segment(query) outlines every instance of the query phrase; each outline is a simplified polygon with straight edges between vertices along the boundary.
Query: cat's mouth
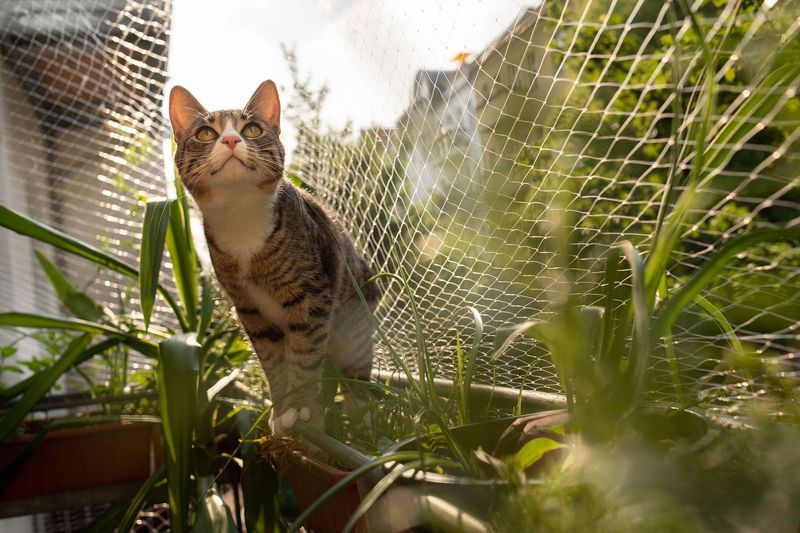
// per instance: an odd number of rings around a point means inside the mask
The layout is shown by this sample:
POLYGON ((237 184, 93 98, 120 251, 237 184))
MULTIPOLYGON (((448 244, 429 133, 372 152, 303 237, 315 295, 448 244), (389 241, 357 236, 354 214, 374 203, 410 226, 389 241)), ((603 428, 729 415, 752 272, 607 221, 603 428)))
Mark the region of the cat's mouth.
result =
POLYGON ((215 175, 225 167, 229 163, 234 160, 246 168, 252 170, 256 170, 254 166, 248 166, 245 162, 235 155, 231 154, 217 169, 211 171, 210 175, 215 175))

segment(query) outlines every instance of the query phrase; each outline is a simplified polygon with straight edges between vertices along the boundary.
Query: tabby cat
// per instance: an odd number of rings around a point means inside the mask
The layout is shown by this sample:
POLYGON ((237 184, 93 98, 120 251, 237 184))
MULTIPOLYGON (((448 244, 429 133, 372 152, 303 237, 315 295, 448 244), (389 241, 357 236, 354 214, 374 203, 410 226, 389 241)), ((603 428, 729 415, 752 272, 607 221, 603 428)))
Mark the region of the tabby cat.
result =
POLYGON ((280 138, 280 102, 275 84, 268 80, 260 85, 242 110, 206 111, 187 89, 176 85, 170 93, 169 113, 176 144, 175 162, 182 181, 202 213, 205 235, 216 277, 235 305, 236 313, 265 371, 274 405, 269 423, 277 436, 292 428, 297 418, 319 427, 323 424, 319 400, 321 365, 326 354, 344 377, 368 379, 372 366, 373 330, 370 314, 380 295, 374 283, 363 284, 373 274, 365 258, 356 251, 351 238, 331 213, 310 195, 283 179, 284 151, 280 138), (371 309, 366 309, 353 287, 347 267, 361 286, 371 309))

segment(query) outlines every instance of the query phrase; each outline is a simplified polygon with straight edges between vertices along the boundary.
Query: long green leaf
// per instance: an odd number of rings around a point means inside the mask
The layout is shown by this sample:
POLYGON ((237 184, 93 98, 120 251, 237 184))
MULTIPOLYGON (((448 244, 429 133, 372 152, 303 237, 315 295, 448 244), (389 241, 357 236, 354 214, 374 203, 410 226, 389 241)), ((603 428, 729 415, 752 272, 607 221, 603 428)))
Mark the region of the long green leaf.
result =
POLYGON ((0 313, 0 326, 31 328, 74 330, 95 333, 104 333, 112 335, 124 335, 126 332, 107 325, 75 318, 65 318, 31 313, 13 312, 7 313, 0 313))
POLYGON ((203 495, 197 507, 197 519, 192 529, 193 533, 236 533, 238 530, 229 507, 227 506, 219 495, 214 484, 214 478, 210 476, 199 478, 198 483, 197 493, 203 495))
MULTIPOLYGON (((88 348, 74 360, 71 369, 92 357, 113 347, 122 342, 122 338, 110 338, 102 341, 88 348)), ((13 398, 23 393, 36 382, 40 378, 40 374, 35 374, 21 381, 6 389, 0 391, 0 404, 4 403, 13 398)))
MULTIPOLYGON (((24 236, 27 236, 39 241, 53 246, 135 279, 138 279, 138 270, 111 255, 97 248, 65 234, 57 230, 18 213, 0 204, 0 227, 4 227, 24 236)), ((177 303, 171 294, 164 287, 159 285, 158 290, 161 295, 174 312, 181 325, 183 331, 190 331, 177 303)))
MULTIPOLYGON (((693 141, 694 147, 690 180, 669 215, 669 221, 663 232, 659 230, 648 259, 644 279, 644 284, 647 291, 648 308, 654 302, 659 281, 667 268, 667 263, 677 243, 683 225, 699 198, 696 191, 707 165, 706 151, 709 142, 707 133, 716 108, 717 94, 715 63, 710 46, 706 39, 702 26, 686 0, 677 0, 681 8, 689 19, 698 38, 705 71, 703 90, 705 97, 704 106, 698 110, 699 120, 691 121, 687 138, 693 141)), ((660 222, 657 229, 662 230, 660 222)), ((663 212, 660 221, 663 222, 663 212)))
POLYGON ((123 501, 113 503, 98 517, 89 525, 79 533, 105 533, 116 530, 121 531, 117 526, 124 515, 128 507, 128 502, 123 501))
POLYGON ((312 516, 326 503, 337 494, 351 484, 383 464, 395 461, 412 460, 416 460, 420 458, 419 452, 394 452, 377 457, 354 470, 344 478, 336 483, 298 516, 285 533, 296 533, 308 518, 312 516))
POLYGON ((730 344, 732 349, 740 355, 745 355, 745 350, 738 338, 733 327, 724 315, 720 309, 702 295, 698 294, 694 300, 716 323, 730 344))
POLYGON ((128 506, 122 519, 117 527, 117 531, 124 532, 133 531, 133 526, 135 521, 153 490, 165 477, 165 465, 161 463, 154 471, 140 488, 128 506))
POLYGON ((146 330, 148 326, 154 304, 163 255, 166 235, 170 217, 170 204, 176 202, 164 199, 156 199, 147 201, 144 218, 139 263, 139 279, 140 303, 146 330))
POLYGON ((0 225, 20 234, 54 246, 70 253, 129 276, 134 277, 138 276, 136 270, 125 263, 101 250, 29 218, 19 214, 4 206, 0 205, 0 225))
POLYGON ((650 344, 650 310, 648 304, 648 294, 645 282, 646 277, 644 263, 639 253, 629 241, 624 241, 620 247, 630 266, 632 273, 632 297, 634 313, 634 333, 631 365, 628 370, 631 399, 635 401, 642 389, 646 372, 648 367, 650 344))
POLYGON ((391 485, 404 474, 409 471, 418 469, 426 466, 431 467, 436 466, 435 459, 427 463, 423 461, 412 461, 406 464, 398 465, 378 482, 363 498, 343 528, 343 533, 349 533, 355 527, 358 522, 391 485))
POLYGON ((472 347, 466 358, 467 362, 467 366, 464 378, 464 386, 465 398, 468 406, 472 382, 476 366, 478 355, 483 337, 484 326, 480 312, 474 307, 469 308, 473 315, 473 319, 475 326, 475 333, 472 347))
POLYGON ((52 387, 59 377, 74 364, 75 360, 82 354, 92 339, 92 335, 87 333, 72 340, 61 357, 50 367, 39 374, 37 379, 25 392, 22 398, 0 422, 0 442, 8 438, 36 404, 52 387))
POLYGON ((243 448, 244 464, 241 477, 241 482, 244 504, 245 521, 248 531, 256 531, 268 533, 276 533, 280 531, 279 512, 279 504, 277 493, 279 482, 278 474, 272 465, 261 457, 255 445, 250 445, 250 449, 243 448))
POLYGON ((91 321, 99 321, 105 314, 103 307, 101 306, 85 293, 76 289, 63 274, 44 254, 37 250, 35 253, 37 258, 61 302, 73 315, 81 319, 91 321))
POLYGON ((198 392, 200 370, 199 361, 201 347, 196 341, 195 334, 181 334, 159 343, 159 362, 156 374, 165 450, 171 523, 172 530, 177 533, 188 532, 192 438, 198 392))
POLYGON ((598 348, 598 358, 606 379, 619 371, 619 353, 614 353, 615 340, 614 336, 617 317, 616 307, 617 297, 617 288, 620 282, 618 270, 620 255, 620 247, 613 247, 608 252, 605 274, 603 281, 605 286, 605 299, 600 342, 598 348))
POLYGON ((681 151, 681 135, 679 126, 682 122, 683 112, 683 101, 681 87, 681 50, 680 41, 677 37, 677 22, 676 7, 673 2, 668 11, 670 32, 675 48, 672 58, 673 63, 672 74, 672 106, 673 118, 671 122, 671 136, 673 147, 671 151, 671 161, 670 168, 657 215, 656 227, 653 236, 653 242, 657 244, 660 240, 661 229, 672 198, 673 189, 679 178, 678 170, 681 151))
POLYGON ((188 212, 184 211, 184 203, 179 199, 169 202, 169 223, 166 235, 166 245, 172 262, 173 276, 179 296, 184 308, 189 326, 193 331, 197 325, 198 281, 197 262, 194 246, 192 240, 188 216, 188 212))
POLYGON ((201 276, 201 282, 202 294, 200 308, 200 314, 199 323, 197 327, 198 342, 204 342, 205 340, 207 330, 212 318, 214 305, 211 282, 209 280, 206 276, 201 276))
POLYGON ((681 313, 694 301, 696 297, 725 267, 736 255, 759 243, 781 240, 800 239, 800 227, 792 227, 792 228, 757 230, 730 240, 697 271, 693 275, 686 285, 674 292, 672 296, 661 308, 653 328, 652 341, 660 339, 681 313))
POLYGON ((712 170, 721 169, 735 152, 740 150, 741 144, 761 130, 756 125, 767 118, 769 114, 774 113, 781 100, 786 98, 786 87, 796 87, 800 81, 800 64, 795 63, 781 66, 769 74, 758 84, 742 106, 726 121, 724 127, 713 140, 707 155, 707 167, 712 170))
POLYGON ((12 313, 0 313, 0 326, 48 329, 73 330, 94 333, 102 333, 120 338, 123 343, 139 351, 143 354, 152 357, 157 357, 156 347, 151 343, 138 337, 135 331, 127 332, 102 324, 75 319, 36 314, 11 312, 12 313))

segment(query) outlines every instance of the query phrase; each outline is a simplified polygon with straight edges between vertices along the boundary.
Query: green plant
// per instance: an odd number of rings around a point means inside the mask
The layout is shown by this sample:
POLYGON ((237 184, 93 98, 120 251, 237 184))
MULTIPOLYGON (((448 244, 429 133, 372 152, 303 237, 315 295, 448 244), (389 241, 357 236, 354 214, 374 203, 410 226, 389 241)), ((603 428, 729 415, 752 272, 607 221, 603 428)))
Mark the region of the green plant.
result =
MULTIPOLYGON (((725 240, 712 240, 711 253, 685 260, 686 252, 698 244, 683 240, 693 232, 715 230, 704 217, 711 206, 740 183, 719 178, 723 172, 759 172, 766 160, 746 160, 736 151, 753 139, 781 149, 773 154, 778 159, 797 128, 769 122, 782 105, 798 104, 793 88, 799 80, 796 25, 781 35, 780 45, 759 55, 762 61, 749 80, 725 74, 725 82, 748 87, 747 98, 739 99, 735 89, 721 95, 718 69, 746 35, 758 2, 704 2, 697 14, 684 0, 669 6, 672 23, 684 16, 690 27, 671 57, 666 52, 678 38, 675 24, 647 49, 639 48, 648 30, 631 32, 630 41, 616 38, 627 21, 616 12, 599 26, 564 25, 558 38, 582 51, 564 61, 569 71, 607 77, 626 89, 632 76, 646 86, 659 64, 673 65, 661 81, 669 90, 598 92, 596 102, 580 99, 595 91, 593 82, 579 85, 573 107, 607 106, 600 125, 560 112, 552 136, 545 154, 533 153, 548 175, 527 174, 554 195, 525 206, 525 211, 563 206, 563 211, 587 213, 572 225, 565 215, 557 225, 523 232, 529 235, 545 235, 555 244, 548 278, 561 282, 548 304, 549 317, 536 316, 497 335, 499 348, 489 358, 501 356, 524 334, 538 342, 550 355, 566 398, 570 418, 566 456, 542 488, 521 488, 519 506, 529 506, 528 520, 556 530, 588 529, 599 516, 610 530, 636 530, 634 523, 650 529, 694 530, 736 523, 731 517, 750 507, 745 498, 703 499, 697 490, 686 492, 712 508, 707 518, 701 505, 680 496, 680 490, 697 482, 714 494, 723 492, 726 476, 741 482, 742 492, 750 490, 770 509, 764 476, 774 475, 790 493, 785 500, 795 502, 798 487, 776 468, 755 464, 763 433, 796 434, 796 428, 761 419, 756 431, 717 428, 703 415, 703 399, 696 375, 688 375, 675 346, 677 321, 698 310, 712 321, 728 343, 715 353, 726 371, 746 373, 756 357, 736 335, 736 323, 713 301, 730 266, 745 261, 756 250, 794 248, 800 239, 796 221, 786 223, 773 212, 744 212, 758 222, 740 233, 723 231, 725 240), (653 200, 647 186, 634 190, 621 179, 629 170, 614 162, 631 158, 654 161, 659 154, 645 143, 634 153, 624 137, 643 140, 653 137, 651 115, 630 113, 644 102, 655 110, 671 99, 672 116, 655 124, 659 138, 669 139, 669 171, 662 166, 647 180, 664 185, 650 217, 640 205, 653 200), (643 227, 629 232, 649 236, 631 241, 619 238, 625 228, 615 225, 595 187, 608 188, 609 202, 643 227), (640 74, 606 61, 610 52, 622 55, 645 56, 640 74), (655 391, 653 366, 666 360, 672 385, 655 391), (716 35, 707 37, 708 14, 730 9, 716 35), (574 132, 594 133, 576 155, 565 145, 574 132), (545 516, 551 506, 563 517, 576 505, 582 506, 576 520, 559 523, 545 516), (575 242, 583 229, 598 229, 594 247, 575 242), (696 49, 697 64, 682 65, 681 48, 696 49), (655 493, 653 501, 633 495, 639 482, 655 493), (632 115, 629 127, 616 134, 620 110, 632 115), (615 473, 638 471, 655 482, 631 475, 615 486, 615 473), (580 262, 601 265, 589 276, 576 267, 580 262), (731 465, 711 464, 713 455, 722 451, 731 465), (694 90, 686 97, 687 70, 694 90), (601 49, 601 60, 586 59, 601 49), (607 174, 611 180, 585 179, 607 174)), ((457 337, 453 394, 444 396, 433 386, 437 369, 444 362, 433 357, 426 342, 425 319, 440 320, 441 307, 431 306, 431 317, 420 314, 415 294, 445 286, 404 272, 400 261, 401 276, 381 275, 397 282, 414 330, 412 358, 403 359, 385 334, 380 341, 397 369, 405 375, 409 391, 385 392, 395 400, 402 419, 413 419, 428 448, 454 461, 447 466, 476 477, 489 474, 470 465, 475 451, 453 437, 453 426, 476 419, 468 407, 470 369, 479 356, 483 325, 477 314, 475 351, 466 356, 457 337), (407 360, 414 360, 416 375, 408 369, 407 360)), ((479 234, 465 222, 448 229, 448 239, 432 259, 447 265, 445 272, 472 279, 470 256, 459 249, 479 234)), ((481 453, 486 462, 514 476, 561 444, 551 439, 524 446, 507 461, 481 453)), ((774 373, 760 378, 770 386, 760 392, 774 400, 798 397, 794 387, 776 384, 774 373)), ((443 203, 435 208, 447 226, 459 217, 443 203)), ((781 439, 781 450, 794 473, 798 457, 781 439)), ((548 3, 552 21, 564 16, 564 4, 548 3)), ((519 240, 500 240, 498 247, 521 248, 519 240)), ((511 532, 525 522, 499 519, 511 532)), ((796 168, 786 178, 781 185, 796 184, 796 168)), ((425 277, 441 272, 423 263, 425 277)), ((785 518, 792 506, 776 504, 785 518)), ((532 247, 546 252, 544 237, 532 247)), ((791 272, 781 279, 795 285, 791 272)), ((525 214, 540 221, 543 213, 525 214)), ((400 423, 393 429, 410 431, 400 423)), ((536 260, 531 272, 544 262, 536 260)))
MULTIPOLYGON (((153 200, 146 203, 139 270, 106 253, 0 206, 0 222, 2 226, 137 280, 141 305, 141 318, 116 316, 70 285, 42 253, 39 258, 70 317, 59 317, 13 312, 0 314, 0 326, 74 332, 67 350, 39 373, 0 392, 3 401, 20 398, 0 424, 0 439, 10 438, 33 407, 65 372, 98 355, 107 357, 110 350, 123 345, 153 359, 156 369, 155 384, 159 392, 158 407, 165 444, 166 465, 156 470, 127 508, 113 505, 100 523, 118 523, 121 530, 128 530, 142 506, 151 498, 150 491, 167 481, 172 527, 174 531, 215 531, 234 530, 231 514, 216 493, 215 482, 226 472, 241 465, 246 472, 259 471, 265 474, 265 483, 246 483, 243 490, 249 507, 245 517, 249 527, 273 528, 277 522, 275 500, 276 480, 270 483, 269 466, 262 464, 257 449, 247 443, 268 411, 262 390, 252 391, 242 383, 242 369, 251 355, 224 306, 218 305, 212 283, 200 275, 189 227, 189 211, 184 197, 171 200, 153 200), (159 282, 164 246, 169 251, 178 300, 159 282), (156 295, 160 295, 172 314, 159 314, 153 323, 156 295)), ((87 417, 84 423, 91 423, 99 419, 87 417)))

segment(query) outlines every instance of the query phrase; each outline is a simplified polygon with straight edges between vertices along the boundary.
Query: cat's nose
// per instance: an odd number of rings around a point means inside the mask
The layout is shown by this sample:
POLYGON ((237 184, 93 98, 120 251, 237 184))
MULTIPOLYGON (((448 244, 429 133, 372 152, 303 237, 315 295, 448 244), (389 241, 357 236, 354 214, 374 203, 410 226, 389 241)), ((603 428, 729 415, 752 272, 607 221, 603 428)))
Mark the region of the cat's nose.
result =
POLYGON ((222 137, 221 142, 229 147, 233 151, 237 143, 241 142, 241 137, 233 135, 222 137))

